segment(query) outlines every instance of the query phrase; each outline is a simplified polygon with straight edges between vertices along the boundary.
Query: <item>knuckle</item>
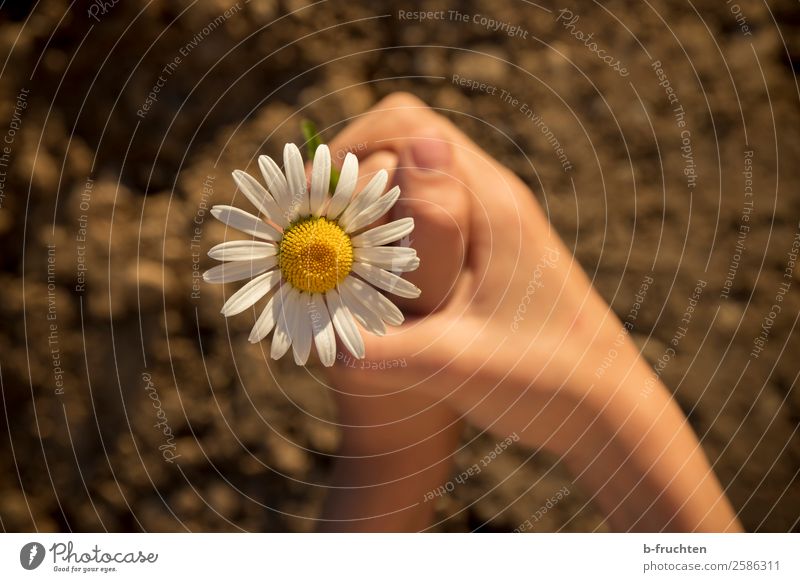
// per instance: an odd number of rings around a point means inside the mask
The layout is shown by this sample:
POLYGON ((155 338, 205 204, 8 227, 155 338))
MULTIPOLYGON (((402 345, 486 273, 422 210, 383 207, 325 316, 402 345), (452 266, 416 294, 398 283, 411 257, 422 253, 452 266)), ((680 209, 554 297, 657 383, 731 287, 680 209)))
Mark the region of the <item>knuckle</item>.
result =
POLYGON ((399 91, 390 94, 382 99, 379 104, 387 107, 406 108, 416 108, 423 107, 427 108, 427 104, 418 97, 412 93, 403 91, 399 91))
POLYGON ((422 100, 413 94, 406 92, 395 92, 382 99, 375 107, 376 110, 385 110, 390 114, 398 118, 403 126, 413 131, 417 129, 430 126, 430 124, 440 117, 422 100))

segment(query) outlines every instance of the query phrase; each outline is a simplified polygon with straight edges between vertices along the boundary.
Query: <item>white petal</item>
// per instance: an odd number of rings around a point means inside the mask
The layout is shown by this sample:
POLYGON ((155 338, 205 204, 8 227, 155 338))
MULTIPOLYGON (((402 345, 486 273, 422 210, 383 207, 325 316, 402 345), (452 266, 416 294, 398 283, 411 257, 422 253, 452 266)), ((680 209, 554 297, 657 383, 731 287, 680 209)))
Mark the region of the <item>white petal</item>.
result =
POLYGON ((419 268, 420 262, 420 258, 415 256, 404 263, 402 262, 394 263, 392 270, 394 272, 409 272, 414 271, 419 268))
POLYGON ((347 206, 355 188, 358 176, 358 158, 353 154, 348 152, 345 157, 340 174, 337 186, 326 213, 327 218, 335 219, 347 206))
POLYGON ((250 261, 237 261, 224 263, 216 266, 206 271, 203 275, 203 279, 209 283, 226 283, 249 279, 275 267, 277 263, 276 257, 269 257, 262 259, 257 259, 250 261))
POLYGON ((340 285, 338 289, 341 297, 345 305, 351 312, 354 317, 366 330, 375 335, 381 336, 385 335, 386 331, 385 325, 379 315, 362 302, 354 292, 348 286, 340 285))
POLYGON ((241 313, 253 305, 263 297, 280 281, 281 273, 279 270, 274 270, 257 277, 253 279, 245 285, 228 299, 222 307, 221 312, 224 316, 229 317, 241 313))
POLYGON ((311 213, 315 216, 320 216, 325 203, 327 199, 330 185, 331 161, 330 152, 327 145, 322 144, 317 147, 314 158, 312 170, 310 201, 310 207, 311 213))
POLYGON ((379 246, 394 242, 411 233, 414 228, 414 219, 410 217, 404 218, 382 225, 373 228, 352 238, 351 242, 354 247, 368 247, 379 246))
POLYGON ((283 227, 287 226, 288 222, 285 218, 284 213, 269 193, 255 178, 240 170, 235 170, 232 174, 235 182, 241 191, 258 210, 269 219, 283 227))
POLYGON ((404 317, 401 311, 386 297, 372 286, 357 278, 348 275, 340 286, 348 287, 362 302, 379 315, 387 324, 398 326, 403 323, 404 317))
POLYGON ((310 312, 311 321, 315 344, 320 360, 324 366, 329 367, 335 363, 336 355, 336 344, 334 330, 328 309, 322 294, 314 294, 313 299, 314 305, 310 312))
POLYGON ((358 248, 354 250, 354 256, 357 260, 361 260, 372 263, 375 262, 389 262, 393 259, 406 259, 416 256, 416 250, 410 247, 392 246, 377 246, 379 247, 358 248))
POLYGON ((254 259, 266 258, 277 254, 278 246, 272 243, 268 242, 245 240, 235 240, 217 244, 208 251, 208 256, 214 259, 224 261, 238 261, 254 259))
POLYGON ((230 227, 250 235, 267 240, 274 241, 280 240, 282 236, 280 232, 257 217, 245 211, 235 207, 224 205, 216 205, 211 210, 211 214, 216 218, 230 227))
POLYGON ((326 294, 326 300, 333 324, 336 331, 343 344, 353 356, 360 359, 364 357, 365 353, 365 349, 361 335, 356 326, 351 313, 343 303, 337 291, 333 290, 329 290, 326 294))
POLYGON ((405 298, 414 298, 419 297, 421 290, 408 281, 398 276, 383 269, 362 263, 354 263, 352 269, 357 274, 373 285, 379 288, 405 298))
POLYGON ((406 247, 398 247, 380 247, 358 248, 354 249, 354 259, 359 262, 365 263, 395 272, 405 272, 413 270, 417 268, 419 264, 419 260, 414 249, 406 247))
POLYGON ((285 216, 287 215, 290 209, 290 195, 288 185, 285 176, 276 162, 268 156, 263 155, 258 158, 259 166, 264 177, 268 189, 285 216))
POLYGON ((353 219, 344 227, 346 232, 353 232, 358 230, 367 226, 388 212, 397 201, 400 195, 400 188, 396 186, 391 190, 374 202, 368 207, 353 219))
POLYGON ((252 343, 256 343, 260 341, 269 334, 275 325, 281 310, 286 291, 290 286, 284 285, 268 300, 267 304, 253 327, 249 336, 248 341, 252 343))
POLYGON ((383 193, 388 179, 388 174, 386 170, 380 169, 373 177, 364 189, 356 195, 342 214, 338 222, 346 229, 348 223, 369 206, 383 193))
POLYGON ((283 294, 281 303, 278 309, 275 331, 273 335, 270 353, 271 357, 276 360, 280 358, 287 352, 291 345, 292 341, 291 331, 294 325, 294 320, 297 316, 298 305, 297 304, 297 298, 299 294, 296 289, 292 288, 285 284, 282 288, 290 287, 288 291, 283 294))
POLYGON ((298 310, 293 322, 292 337, 292 344, 295 363, 302 366, 307 363, 310 351, 312 340, 312 331, 310 317, 310 312, 314 305, 313 300, 311 295, 307 293, 300 293, 297 302, 298 310))
POLYGON ((300 215, 305 215, 309 214, 309 201, 303 160, 299 150, 295 144, 286 144, 284 151, 284 165, 290 197, 290 221, 300 215))

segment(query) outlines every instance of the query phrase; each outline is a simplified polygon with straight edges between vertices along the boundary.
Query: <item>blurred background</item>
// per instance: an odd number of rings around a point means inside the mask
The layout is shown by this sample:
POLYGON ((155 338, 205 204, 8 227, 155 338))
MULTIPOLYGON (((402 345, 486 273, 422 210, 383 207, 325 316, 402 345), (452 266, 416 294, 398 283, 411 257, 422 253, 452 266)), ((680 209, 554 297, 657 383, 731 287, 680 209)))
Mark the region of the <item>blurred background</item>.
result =
MULTIPOLYGON (((625 319, 646 276, 654 281, 633 325, 633 337, 651 363, 661 362, 700 281, 704 284, 686 335, 659 371, 695 429, 747 530, 797 530, 800 513, 799 379, 800 268, 795 269, 800 213, 800 95, 796 73, 800 60, 800 12, 796 1, 653 0, 649 2, 430 1, 423 9, 443 12, 443 19, 407 15, 420 3, 307 1, 37 2, 14 0, 0 7, 0 265, 0 392, 0 527, 6 531, 311 531, 321 506, 338 439, 333 404, 325 387, 289 359, 274 363, 246 341, 253 317, 221 318, 222 290, 197 280, 211 263, 204 251, 223 238, 223 226, 207 219, 207 208, 234 199, 231 169, 255 170, 257 154, 278 155, 286 141, 300 142, 299 119, 314 118, 328 139, 383 96, 398 90, 413 92, 438 109, 531 186, 556 228, 620 318, 625 319), (499 88, 495 93, 455 82, 453 75, 499 88), (518 100, 517 106, 501 98, 503 90, 518 100)), ((569 492, 536 520, 534 531, 606 531, 603 518, 557 462, 544 453, 512 447, 478 475, 437 501, 436 531, 512 531, 567 486, 569 492)), ((496 439, 467 428, 468 445, 456 455, 455 476, 495 447, 496 439)))

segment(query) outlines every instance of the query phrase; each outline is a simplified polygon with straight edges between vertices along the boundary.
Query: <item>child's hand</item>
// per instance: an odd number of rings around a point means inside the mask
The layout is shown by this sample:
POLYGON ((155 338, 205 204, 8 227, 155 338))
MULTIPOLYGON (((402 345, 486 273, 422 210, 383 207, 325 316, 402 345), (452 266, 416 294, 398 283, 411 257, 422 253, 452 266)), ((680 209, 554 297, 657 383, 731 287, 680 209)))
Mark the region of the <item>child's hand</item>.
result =
POLYGON ((403 193, 391 219, 413 215, 416 225, 411 241, 421 260, 420 269, 407 275, 423 292, 417 301, 395 301, 412 317, 382 338, 365 334, 366 361, 342 360, 331 372, 343 427, 343 444, 325 517, 331 529, 423 529, 429 522, 433 504, 423 502, 423 496, 449 480, 449 459, 458 442, 460 418, 503 438, 516 434, 523 445, 546 448, 562 456, 617 529, 734 530, 740 527, 685 418, 577 263, 551 227, 532 193, 515 175, 484 152, 451 123, 413 96, 395 93, 349 126, 331 144, 331 152, 354 151, 368 168, 391 166, 403 193))
MULTIPOLYGON (((414 301, 390 297, 408 314, 406 323, 383 337, 364 334, 367 358, 361 362, 340 351, 337 366, 330 371, 344 439, 334 481, 337 487, 352 486, 360 489, 334 489, 325 518, 352 519, 357 515, 373 519, 328 524, 330 528, 419 529, 428 521, 431 503, 397 513, 386 512, 386 499, 394 499, 396 510, 420 502, 425 493, 448 481, 451 455, 457 445, 462 416, 505 437, 517 431, 529 444, 538 444, 542 436, 550 436, 560 419, 552 406, 533 429, 523 431, 518 419, 504 413, 526 384, 543 371, 561 341, 569 342, 574 330, 597 332, 607 312, 542 214, 529 189, 446 120, 412 95, 394 94, 381 102, 342 132, 330 145, 334 159, 342 160, 348 151, 360 156, 362 181, 381 168, 388 168, 403 192, 390 220, 413 215, 416 227, 408 242, 420 255, 421 267, 406 276, 422 289, 422 296, 414 301)), ((552 371, 537 377, 541 408, 569 375, 573 362, 566 356, 557 358, 552 371)))
MULTIPOLYGON (((555 393, 566 399, 566 392, 572 389, 576 363, 599 338, 613 339, 620 324, 592 288, 581 269, 550 226, 530 190, 516 176, 485 153, 451 123, 413 96, 395 93, 348 127, 330 144, 332 153, 354 151, 367 168, 396 163, 394 178, 403 192, 391 219, 413 215, 416 226, 410 242, 422 260, 419 270, 405 275, 423 291, 416 301, 390 297, 411 316, 403 326, 390 329, 386 337, 365 334, 366 361, 353 361, 341 353, 342 363, 333 373, 334 382, 342 390, 380 402, 379 394, 401 391, 425 403, 444 402, 476 423, 506 436, 519 428, 516 424, 504 426, 503 412, 519 394, 521 379, 532 381, 544 407, 555 393)), ((550 414, 525 433, 529 444, 541 445, 562 419, 550 414)), ((587 388, 581 377, 575 393, 582 394, 587 388)))

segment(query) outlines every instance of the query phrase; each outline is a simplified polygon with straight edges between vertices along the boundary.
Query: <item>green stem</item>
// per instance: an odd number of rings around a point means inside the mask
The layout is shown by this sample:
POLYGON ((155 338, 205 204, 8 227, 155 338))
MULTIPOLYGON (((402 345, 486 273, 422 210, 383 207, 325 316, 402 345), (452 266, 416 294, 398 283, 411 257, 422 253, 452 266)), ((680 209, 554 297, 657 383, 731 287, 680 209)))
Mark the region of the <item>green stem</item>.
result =
MULTIPOLYGON (((300 122, 301 131, 305 140, 308 160, 313 160, 318 147, 324 143, 317 130, 316 124, 311 120, 305 119, 300 122)), ((329 192, 333 193, 339 181, 340 173, 338 169, 332 166, 331 169, 329 192)))

